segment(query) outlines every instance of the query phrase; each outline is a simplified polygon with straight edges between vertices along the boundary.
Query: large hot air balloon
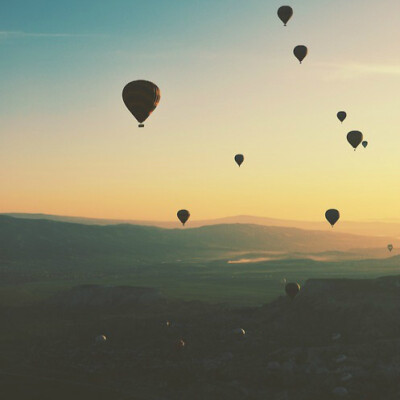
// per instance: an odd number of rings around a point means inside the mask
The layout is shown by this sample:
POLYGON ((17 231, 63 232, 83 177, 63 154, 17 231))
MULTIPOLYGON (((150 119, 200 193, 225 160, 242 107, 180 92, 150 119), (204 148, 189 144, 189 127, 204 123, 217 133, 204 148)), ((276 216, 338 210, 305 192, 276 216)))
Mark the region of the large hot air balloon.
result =
POLYGON ((302 45, 299 45, 294 48, 293 52, 296 58, 299 60, 300 64, 301 64, 304 59, 307 55, 308 54, 308 50, 306 46, 302 45))
POLYGON ((190 216, 190 214, 188 210, 186 210, 182 209, 177 212, 177 216, 180 221, 183 224, 181 225, 185 225, 190 216))
POLYGON ((347 134, 347 140, 355 150, 362 141, 363 139, 363 134, 359 131, 352 131, 347 134))
POLYGON ((347 115, 348 114, 344 111, 339 111, 337 114, 337 118, 338 118, 340 122, 342 122, 346 119, 347 115))
POLYGON ((278 10, 277 14, 280 19, 284 24, 285 27, 287 23, 290 20, 293 15, 293 9, 289 6, 281 6, 278 10))
POLYGON ((363 141, 362 144, 365 149, 368 145, 368 141, 363 141))
POLYGON ((139 123, 139 127, 144 127, 143 123, 156 108, 160 100, 160 90, 154 83, 143 80, 137 80, 129 83, 124 87, 122 95, 124 103, 128 109, 137 120, 139 123))
POLYGON ((393 245, 392 244, 388 244, 388 246, 387 247, 390 252, 393 250, 393 245))
POLYGON ((300 285, 297 283, 288 283, 287 285, 286 283, 285 290, 286 294, 293 300, 300 290, 300 285))
POLYGON ((326 211, 325 216, 327 220, 331 225, 333 227, 340 217, 340 214, 338 210, 334 209, 330 209, 326 211))
POLYGON ((238 165, 240 167, 244 160, 244 156, 241 154, 237 154, 237 156, 236 154, 234 158, 235 160, 235 161, 238 165))

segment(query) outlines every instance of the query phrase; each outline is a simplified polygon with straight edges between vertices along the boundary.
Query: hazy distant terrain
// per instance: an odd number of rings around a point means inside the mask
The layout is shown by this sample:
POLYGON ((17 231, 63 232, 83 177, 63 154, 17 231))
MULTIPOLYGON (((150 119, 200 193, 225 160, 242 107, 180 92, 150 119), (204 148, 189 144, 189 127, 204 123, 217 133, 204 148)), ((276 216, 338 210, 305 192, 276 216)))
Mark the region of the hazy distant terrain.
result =
MULTIPOLYGON (((268 226, 286 227, 297 228, 305 230, 312 230, 329 231, 330 227, 325 220, 317 222, 309 221, 288 220, 262 217, 242 215, 243 216, 237 216, 206 220, 199 220, 191 219, 188 224, 188 227, 198 227, 211 225, 228 224, 254 224, 268 226)), ((72 222, 91 225, 107 225, 128 224, 148 226, 154 226, 164 228, 181 228, 179 221, 168 221, 124 220, 62 216, 43 214, 11 213, 0 214, 17 218, 30 219, 45 219, 63 222, 72 222)), ((399 241, 400 248, 400 221, 396 220, 384 221, 369 221, 359 222, 340 220, 335 226, 335 231, 338 232, 366 236, 375 236, 392 237, 399 241)))
POLYGON ((40 300, 62 289, 84 283, 143 286, 156 288, 169 298, 196 299, 214 302, 227 302, 233 304, 259 304, 273 299, 283 291, 281 281, 285 279, 303 282, 309 278, 348 277, 372 277, 396 273, 400 266, 400 261, 395 250, 390 254, 385 246, 391 238, 367 237, 338 233, 331 229, 327 232, 303 230, 292 228, 239 224, 222 224, 197 228, 169 229, 128 224, 101 226, 0 216, 0 301, 9 304, 40 300))
POLYGON ((0 238, 2 245, 0 251, 1 262, 12 261, 57 260, 65 264, 69 259, 71 263, 77 260, 105 257, 127 257, 133 262, 145 263, 150 262, 162 262, 211 260, 241 255, 251 252, 264 252, 273 257, 284 254, 300 253, 300 257, 305 257, 307 253, 330 252, 350 252, 359 253, 375 251, 381 256, 388 256, 387 243, 392 242, 392 238, 368 237, 337 233, 333 231, 313 231, 294 228, 241 224, 225 224, 206 226, 198 228, 170 229, 126 224, 102 226, 31 219, 20 219, 0 215, 0 238))

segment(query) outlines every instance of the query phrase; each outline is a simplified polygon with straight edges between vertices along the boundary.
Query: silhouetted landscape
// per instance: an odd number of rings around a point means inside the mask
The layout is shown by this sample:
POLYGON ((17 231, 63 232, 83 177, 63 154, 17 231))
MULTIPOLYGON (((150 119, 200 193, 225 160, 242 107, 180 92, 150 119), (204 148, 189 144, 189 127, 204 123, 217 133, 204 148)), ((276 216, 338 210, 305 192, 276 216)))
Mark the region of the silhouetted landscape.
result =
POLYGON ((355 399, 375 398, 396 399, 400 393, 397 372, 400 368, 399 345, 400 324, 394 316, 398 314, 400 293, 399 256, 388 256, 385 246, 388 238, 365 237, 340 233, 240 224, 224 224, 182 230, 130 225, 99 226, 1 216, 0 291, 2 332, 0 346, 0 365, 3 393, 23 399, 28 391, 32 399, 102 398, 127 399, 244 399, 334 398, 345 395, 355 399), (294 301, 283 295, 285 281, 299 281, 304 286, 294 301), (102 344, 95 340, 102 334, 108 339, 102 344), (385 273, 387 278, 376 278, 385 273))

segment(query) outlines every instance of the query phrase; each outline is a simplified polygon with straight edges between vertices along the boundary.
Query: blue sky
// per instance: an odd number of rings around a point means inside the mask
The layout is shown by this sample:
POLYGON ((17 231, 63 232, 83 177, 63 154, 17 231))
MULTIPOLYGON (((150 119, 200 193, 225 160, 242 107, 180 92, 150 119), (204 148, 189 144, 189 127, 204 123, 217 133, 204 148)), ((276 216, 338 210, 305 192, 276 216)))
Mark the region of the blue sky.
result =
POLYGON ((327 207, 342 208, 351 219, 400 217, 400 211, 392 211, 400 199, 400 190, 391 186, 400 168, 398 154, 399 99, 400 59, 396 39, 400 33, 398 19, 400 4, 397 0, 372 1, 368 0, 293 0, 294 16, 285 29, 275 14, 281 1, 250 0, 112 1, 32 1, 11 1, 0 6, 0 179, 5 195, 1 198, 0 211, 42 212, 100 217, 172 219, 176 208, 190 208, 194 217, 205 218, 239 214, 255 214, 273 217, 318 220, 327 207), (161 104, 150 118, 143 133, 136 130, 136 123, 124 107, 121 98, 122 87, 130 80, 150 79, 161 87, 161 104), (358 152, 356 161, 345 140, 346 129, 362 129, 373 144, 366 153, 358 152), (306 44, 311 51, 301 67, 293 57, 292 50, 296 44, 306 44), (231 160, 238 151, 247 156, 240 179, 231 160), (338 127, 335 115, 340 108, 349 112, 347 125, 338 127), (382 202, 394 206, 381 208, 382 202))

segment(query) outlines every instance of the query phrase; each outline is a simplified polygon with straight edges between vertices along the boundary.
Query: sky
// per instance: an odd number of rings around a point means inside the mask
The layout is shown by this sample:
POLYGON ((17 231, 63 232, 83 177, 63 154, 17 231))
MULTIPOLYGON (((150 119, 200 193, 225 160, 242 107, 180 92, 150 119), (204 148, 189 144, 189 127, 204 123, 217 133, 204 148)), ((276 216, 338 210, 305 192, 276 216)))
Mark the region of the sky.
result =
POLYGON ((181 207, 190 210, 193 219, 206 219, 245 214, 287 219, 320 221, 328 208, 339 208, 343 220, 400 219, 400 133, 400 54, 398 50, 400 1, 396 0, 292 0, 294 15, 285 28, 276 15, 281 1, 249 0, 154 0, 150 2, 131 0, 15 1, 0 4, 0 212, 22 212, 108 218, 152 220, 173 220, 181 207), (138 79, 145 79, 156 83, 162 92, 160 103, 142 130, 123 104, 121 94, 126 83, 138 79), (361 130, 369 145, 354 152, 345 139, 350 130, 361 130), (293 55, 293 47, 305 44, 310 52, 301 66, 293 55), (236 153, 245 154, 244 164, 239 169, 233 161, 236 153), (336 112, 346 110, 348 116, 342 125, 336 118, 336 112))

